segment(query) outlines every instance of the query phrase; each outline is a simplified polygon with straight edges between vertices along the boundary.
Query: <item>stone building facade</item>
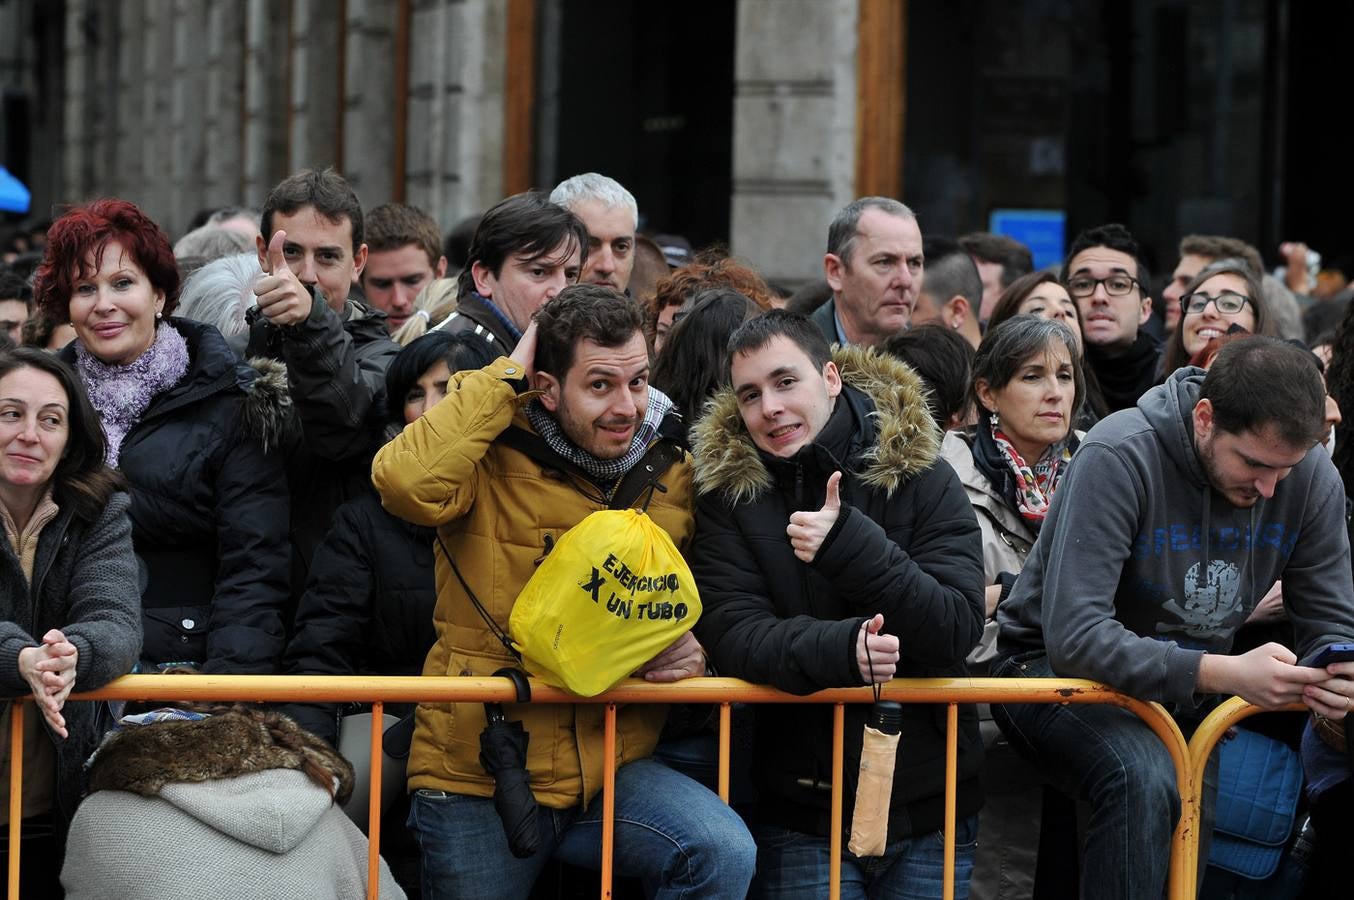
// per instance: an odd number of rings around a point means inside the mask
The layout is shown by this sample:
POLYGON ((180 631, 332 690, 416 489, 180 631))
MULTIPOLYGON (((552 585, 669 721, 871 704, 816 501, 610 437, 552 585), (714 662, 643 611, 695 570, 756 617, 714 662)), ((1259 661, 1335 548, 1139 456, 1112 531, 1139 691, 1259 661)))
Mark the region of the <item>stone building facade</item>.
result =
MULTIPOLYGON (((506 170, 516 148, 505 145, 508 73, 523 65, 521 43, 509 47, 509 17, 522 9, 537 22, 548 19, 565 0, 131 0, 0 0, 0 33, 12 65, 5 73, 5 88, 28 96, 29 134, 7 134, 6 143, 28 142, 35 216, 97 195, 118 195, 139 203, 176 236, 202 208, 229 205, 259 206, 271 184, 300 167, 335 165, 349 178, 366 206, 397 198, 421 206, 446 227, 523 187, 543 174, 538 166, 527 168, 528 182, 506 170)), ((820 231, 792 233, 776 223, 825 222, 853 194, 856 0, 738 0, 728 242, 733 250, 756 260, 771 277, 792 282, 816 276, 822 251, 820 231)))

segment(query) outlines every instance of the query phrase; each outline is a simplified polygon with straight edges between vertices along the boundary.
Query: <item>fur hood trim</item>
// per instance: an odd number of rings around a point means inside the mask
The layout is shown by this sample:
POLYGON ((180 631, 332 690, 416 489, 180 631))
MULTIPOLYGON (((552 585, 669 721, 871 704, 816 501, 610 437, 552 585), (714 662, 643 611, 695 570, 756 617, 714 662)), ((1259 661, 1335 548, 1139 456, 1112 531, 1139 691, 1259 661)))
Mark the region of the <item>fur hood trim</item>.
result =
MULTIPOLYGON (((873 401, 876 444, 856 461, 864 467, 859 481, 890 496, 902 483, 930 467, 940 454, 940 434, 929 412, 925 385, 912 369, 900 361, 867 347, 838 347, 832 355, 844 383, 866 394, 873 401)), ((771 474, 743 424, 731 386, 722 387, 706 405, 693 433, 694 480, 699 494, 718 492, 733 504, 751 502, 772 486, 771 474)))
POLYGON ((291 426, 293 411, 293 405, 289 390, 287 369, 284 363, 265 357, 255 357, 248 360, 248 365, 255 371, 255 378, 247 389, 247 397, 242 416, 242 426, 245 433, 260 440, 265 454, 283 448, 291 426))
POLYGON ((352 794, 353 767, 324 741, 308 732, 283 714, 231 709, 197 721, 168 721, 131 727, 109 734, 90 763, 89 790, 121 790, 154 797, 169 783, 194 783, 237 777, 272 769, 313 770, 317 767, 338 782, 334 800, 341 805, 352 794))

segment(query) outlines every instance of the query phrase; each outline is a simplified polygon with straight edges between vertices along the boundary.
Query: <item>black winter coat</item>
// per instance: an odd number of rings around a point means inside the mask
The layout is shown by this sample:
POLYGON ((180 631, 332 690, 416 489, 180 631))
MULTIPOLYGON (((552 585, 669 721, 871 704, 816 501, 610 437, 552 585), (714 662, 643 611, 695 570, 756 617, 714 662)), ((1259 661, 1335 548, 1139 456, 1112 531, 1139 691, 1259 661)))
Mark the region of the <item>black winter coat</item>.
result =
POLYGON ((312 557, 332 524, 334 512, 341 504, 370 490, 371 459, 382 441, 381 430, 386 413, 385 371, 400 348, 389 337, 384 313, 362 304, 356 285, 342 317, 332 311, 319 291, 313 291, 311 316, 296 325, 277 327, 252 309, 246 359, 261 357, 283 362, 298 427, 291 430, 286 451, 286 469, 291 498, 292 590, 297 598, 307 585, 312 557))
MULTIPOLYGON (((159 326, 176 328, 188 342, 189 370, 179 383, 157 396, 120 445, 119 467, 130 485, 134 548, 144 567, 142 669, 173 662, 192 662, 208 673, 274 674, 284 645, 283 612, 289 594, 288 493, 278 445, 287 417, 287 398, 280 368, 263 362, 263 372, 242 363, 213 326, 171 317, 159 326)), ((73 346, 61 352, 74 364, 73 346)))
MULTIPOLYGON (((334 525, 313 558, 309 583, 298 610, 295 633, 287 649, 284 670, 291 674, 351 675, 356 674, 418 676, 436 637, 432 622, 436 597, 433 555, 434 530, 405 522, 384 510, 374 489, 342 506, 336 513, 334 525)), ((303 727, 335 745, 339 707, 331 704, 296 704, 285 710, 303 727)), ((386 712, 402 716, 405 711, 395 705, 387 705, 386 712)))
MULTIPOLYGON (((705 610, 694 629, 719 672, 798 694, 864 684, 856 660, 856 639, 863 621, 882 612, 885 632, 899 636, 903 647, 897 677, 963 677, 965 658, 983 633, 983 578, 980 529, 956 474, 938 455, 938 436, 928 413, 920 381, 905 365, 858 348, 845 348, 835 356, 846 385, 818 439, 787 461, 758 452, 743 426, 732 391, 724 388, 696 429, 697 527, 690 558, 705 610), (840 515, 811 565, 802 563, 794 554, 785 531, 792 511, 820 509, 832 472, 842 471, 840 515)), ((757 706, 755 770, 762 796, 759 815, 766 821, 809 834, 829 834, 832 715, 830 706, 757 706)), ((943 823, 945 716, 944 705, 904 705, 889 822, 889 842, 940 829, 943 823)), ((960 706, 958 816, 971 815, 980 805, 981 746, 975 708, 960 706)), ((867 705, 854 704, 846 712, 844 833, 849 834, 867 705)))

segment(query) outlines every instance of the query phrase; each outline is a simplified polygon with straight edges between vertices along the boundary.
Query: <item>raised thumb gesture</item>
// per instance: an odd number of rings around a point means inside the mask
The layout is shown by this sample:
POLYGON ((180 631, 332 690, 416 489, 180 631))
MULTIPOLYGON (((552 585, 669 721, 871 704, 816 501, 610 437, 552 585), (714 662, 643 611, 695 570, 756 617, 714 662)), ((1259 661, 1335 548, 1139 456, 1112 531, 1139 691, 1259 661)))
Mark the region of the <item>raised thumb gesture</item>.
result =
POLYGON ((310 314, 313 300, 310 291, 303 285, 292 271, 285 258, 286 232, 279 230, 274 232, 265 250, 260 237, 260 264, 266 273, 255 282, 254 291, 260 311, 275 325, 294 325, 305 320, 310 314))
POLYGON ((813 562, 825 538, 835 524, 840 512, 839 488, 842 475, 839 470, 829 477, 826 488, 826 496, 822 508, 816 511, 799 511, 791 514, 787 528, 787 534, 796 556, 807 564, 813 562))
POLYGON ((839 487, 841 479, 841 472, 834 472, 828 479, 826 490, 826 498, 821 511, 831 510, 836 511, 840 509, 839 487))

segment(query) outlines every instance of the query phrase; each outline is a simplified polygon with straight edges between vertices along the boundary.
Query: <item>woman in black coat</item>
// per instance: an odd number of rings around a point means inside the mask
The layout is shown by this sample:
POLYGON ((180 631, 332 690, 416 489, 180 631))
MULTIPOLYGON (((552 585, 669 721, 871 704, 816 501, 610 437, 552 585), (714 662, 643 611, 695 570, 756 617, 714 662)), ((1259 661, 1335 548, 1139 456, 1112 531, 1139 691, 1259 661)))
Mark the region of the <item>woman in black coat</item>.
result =
POLYGON ((134 545, 141 564, 144 641, 141 670, 186 664, 208 673, 261 674, 274 672, 284 644, 283 611, 289 594, 288 499, 282 464, 276 450, 287 412, 286 380, 279 367, 263 374, 240 362, 214 327, 168 316, 177 302, 179 279, 168 240, 155 223, 127 201, 103 200, 67 212, 51 227, 46 254, 37 274, 36 298, 46 315, 71 322, 78 336, 60 355, 75 366, 108 436, 107 462, 121 471, 130 485, 134 545))
MULTIPOLYGON (((431 620, 436 598, 433 569, 434 529, 413 525, 385 512, 374 489, 338 508, 332 529, 315 553, 306 590, 298 609, 295 634, 288 647, 284 669, 291 674, 352 675, 419 675, 435 636, 431 620)), ((433 331, 412 342, 397 355, 387 372, 386 391, 391 437, 442 398, 451 372, 483 366, 492 361, 482 342, 470 335, 433 331)), ((287 710, 304 728, 337 745, 341 708, 333 704, 295 704, 287 710)), ((388 705, 387 712, 398 717, 412 712, 412 706, 388 705)))
MULTIPOLYGON (((61 859, 60 846, 80 793, 82 763, 100 739, 95 702, 66 703, 70 691, 95 689, 133 668, 141 641, 127 496, 120 477, 104 465, 105 444, 99 422, 73 371, 45 352, 27 348, 0 354, 0 594, 0 688, 6 696, 31 694, 36 702, 25 709, 23 746, 22 841, 25 896, 50 896, 61 859)), ((5 702, 0 720, 0 772, 8 773, 12 703, 5 702)), ((8 777, 0 785, 0 828, 8 821, 8 777)))

